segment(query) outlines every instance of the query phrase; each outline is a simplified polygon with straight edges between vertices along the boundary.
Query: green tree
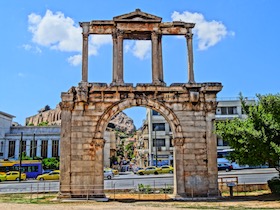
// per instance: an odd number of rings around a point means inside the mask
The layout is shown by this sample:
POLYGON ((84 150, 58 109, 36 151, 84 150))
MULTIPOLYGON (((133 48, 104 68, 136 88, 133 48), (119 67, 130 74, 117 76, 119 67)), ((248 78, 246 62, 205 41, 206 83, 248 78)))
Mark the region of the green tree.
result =
POLYGON ((59 158, 51 157, 53 158, 45 158, 42 160, 42 164, 44 169, 57 169, 59 168, 59 164, 60 164, 59 158))
POLYGON ((42 122, 41 122, 37 125, 40 126, 48 126, 48 121, 44 121, 42 122))
POLYGON ((272 95, 273 94, 264 95, 257 95, 258 100, 257 100, 255 105, 248 105, 242 95, 240 93, 240 99, 242 104, 242 108, 247 117, 244 119, 234 118, 236 119, 216 123, 216 132, 223 140, 227 141, 234 150, 230 157, 230 159, 234 160, 240 164, 247 164, 256 166, 263 164, 268 164, 272 167, 275 167, 278 171, 280 176, 279 164, 280 150, 280 94, 272 95))
POLYGON ((128 143, 125 147, 125 150, 127 154, 127 157, 130 159, 134 158, 134 142, 132 142, 128 143))

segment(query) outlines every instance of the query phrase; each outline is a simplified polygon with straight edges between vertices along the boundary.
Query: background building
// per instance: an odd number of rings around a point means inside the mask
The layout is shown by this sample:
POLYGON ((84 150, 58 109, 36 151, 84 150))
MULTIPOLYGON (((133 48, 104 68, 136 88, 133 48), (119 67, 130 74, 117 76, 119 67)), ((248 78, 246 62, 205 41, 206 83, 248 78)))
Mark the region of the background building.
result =
MULTIPOLYGON (((165 119, 161 114, 151 109, 147 109, 146 115, 146 119, 141 129, 141 133, 139 135, 138 146, 139 150, 138 154, 138 163, 141 167, 143 163, 139 161, 140 157, 148 160, 149 165, 156 165, 156 158, 158 161, 158 165, 173 165, 173 153, 172 136, 172 132, 167 121, 165 119)), ((230 120, 234 118, 240 118, 242 119, 246 117, 242 110, 241 102, 239 98, 219 98, 215 117, 217 122, 218 121, 230 120)), ((218 135, 217 137, 217 151, 221 151, 225 150, 230 149, 227 142, 223 141, 218 135)), ((255 104, 255 98, 245 98, 247 104, 255 104)))

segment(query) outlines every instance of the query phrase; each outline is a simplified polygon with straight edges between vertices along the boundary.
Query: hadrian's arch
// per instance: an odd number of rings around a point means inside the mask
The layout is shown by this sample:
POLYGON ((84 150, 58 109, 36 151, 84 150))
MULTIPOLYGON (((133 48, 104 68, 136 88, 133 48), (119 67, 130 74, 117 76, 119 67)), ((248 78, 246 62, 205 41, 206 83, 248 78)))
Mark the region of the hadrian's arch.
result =
POLYGON ((71 87, 68 92, 62 93, 62 100, 60 104, 62 112, 61 141, 61 166, 60 197, 78 198, 86 195, 93 198, 98 197, 104 197, 103 161, 104 145, 104 132, 109 121, 113 116, 124 109, 136 106, 148 107, 162 114, 168 122, 172 130, 174 141, 174 197, 203 196, 218 196, 218 176, 216 154, 216 139, 213 133, 213 125, 215 117, 216 101, 216 95, 222 88, 221 83, 196 83, 194 79, 193 65, 192 32, 194 24, 177 21, 166 23, 161 22, 161 18, 141 11, 138 9, 133 12, 115 17, 111 20, 94 21, 79 23, 83 29, 83 49, 82 80, 77 87, 71 87), (152 40, 152 83, 133 84, 125 83, 123 79, 123 39, 133 39, 152 40), (174 83, 169 86, 165 84, 163 76, 161 37, 164 35, 182 35, 186 37, 188 61, 188 81, 184 83, 174 83), (92 34, 111 34, 113 42, 113 66, 112 83, 108 84, 93 82, 88 82, 88 37, 92 34))

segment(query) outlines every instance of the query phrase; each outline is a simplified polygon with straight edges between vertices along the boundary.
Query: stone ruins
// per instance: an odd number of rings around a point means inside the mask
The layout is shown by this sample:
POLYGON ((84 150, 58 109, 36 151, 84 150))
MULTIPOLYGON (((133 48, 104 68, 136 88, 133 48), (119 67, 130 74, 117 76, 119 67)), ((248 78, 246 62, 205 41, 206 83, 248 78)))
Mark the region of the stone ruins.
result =
POLYGON ((103 158, 104 138, 104 132, 111 118, 123 110, 135 106, 141 106, 153 109, 163 115, 170 125, 173 134, 174 156, 174 198, 178 199, 193 196, 203 197, 210 196, 218 196, 218 181, 216 139, 213 133, 216 105, 216 95, 222 88, 221 83, 196 83, 194 77, 193 62, 192 29, 196 24, 179 21, 162 22, 162 18, 145 13, 138 9, 133 12, 115 17, 112 20, 97 20, 79 23, 83 30, 82 80, 77 87, 70 88, 68 92, 63 92, 61 96, 62 100, 60 104, 61 110, 61 165, 60 198, 99 198, 105 197, 103 170, 104 162, 103 158), (134 84, 125 83, 123 77, 123 39, 151 40, 152 46, 152 82, 148 84, 134 84), (112 34, 113 46, 113 71, 111 84, 88 82, 88 37, 94 34, 112 34), (167 87, 164 81, 162 55, 162 39, 163 35, 180 35, 186 37, 186 42, 188 66, 188 81, 184 83, 174 83, 167 87))

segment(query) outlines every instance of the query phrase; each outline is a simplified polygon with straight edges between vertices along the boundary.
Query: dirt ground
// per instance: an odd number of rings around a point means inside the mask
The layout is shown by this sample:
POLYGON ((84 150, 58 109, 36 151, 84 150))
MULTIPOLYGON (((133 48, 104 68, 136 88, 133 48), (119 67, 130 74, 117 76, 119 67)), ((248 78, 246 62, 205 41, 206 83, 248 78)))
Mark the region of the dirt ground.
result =
POLYGON ((26 203, 22 204, 14 203, 6 203, 4 202, 0 203, 0 209, 7 210, 74 210, 92 210, 90 209, 99 210, 136 210, 140 209, 147 210, 167 210, 190 209, 188 210, 197 209, 239 209, 280 209, 280 196, 268 194, 267 195, 253 196, 240 196, 232 198, 222 198, 217 200, 207 201, 165 201, 142 201, 126 200, 118 201, 100 202, 92 201, 84 202, 86 201, 66 202, 61 203, 55 202, 46 204, 40 203, 34 204, 26 203))

